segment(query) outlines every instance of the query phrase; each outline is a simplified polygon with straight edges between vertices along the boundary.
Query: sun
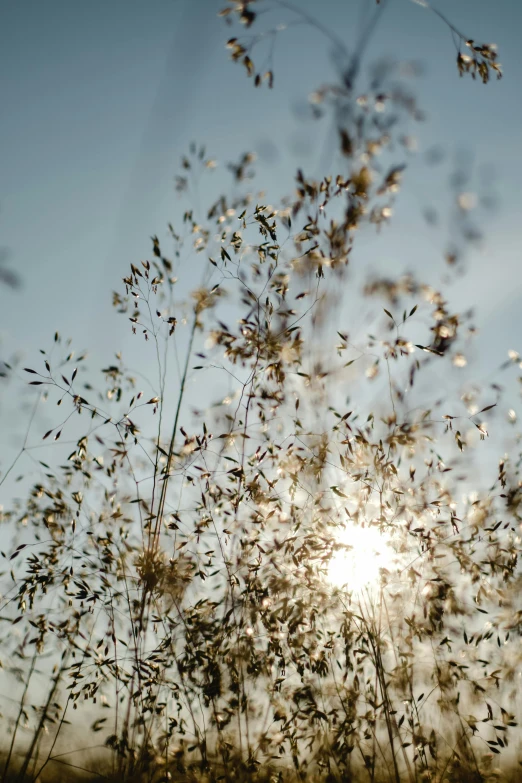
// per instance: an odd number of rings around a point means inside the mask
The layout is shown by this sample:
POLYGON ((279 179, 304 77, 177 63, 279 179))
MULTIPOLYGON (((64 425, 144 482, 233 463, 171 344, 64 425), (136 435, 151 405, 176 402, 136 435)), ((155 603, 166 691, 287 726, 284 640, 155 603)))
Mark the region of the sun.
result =
POLYGON ((391 570, 395 560, 395 553, 391 545, 389 538, 376 527, 362 526, 352 524, 345 527, 337 539, 338 543, 342 544, 346 547, 335 552, 330 561, 328 569, 328 580, 333 586, 346 589, 351 592, 359 592, 364 589, 376 588, 380 582, 381 569, 391 570))

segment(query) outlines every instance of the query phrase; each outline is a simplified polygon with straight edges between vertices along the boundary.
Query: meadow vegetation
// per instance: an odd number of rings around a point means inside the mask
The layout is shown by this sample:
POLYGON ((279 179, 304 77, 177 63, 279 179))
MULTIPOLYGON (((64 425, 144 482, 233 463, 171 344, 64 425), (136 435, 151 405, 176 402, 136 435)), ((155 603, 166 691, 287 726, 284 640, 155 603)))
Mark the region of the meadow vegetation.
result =
MULTIPOLYGON (((296 23, 315 26, 319 43, 334 47, 340 78, 310 94, 311 112, 336 129, 337 150, 319 179, 300 168, 284 199, 274 204, 256 172, 255 155, 241 152, 229 167, 230 190, 204 204, 217 164, 201 146, 193 145, 183 160, 175 185, 185 206, 163 239, 153 236, 149 260, 133 259, 112 304, 155 358, 155 378, 129 370, 115 345, 98 381, 58 332, 51 348, 35 355, 25 372, 38 405, 54 406, 54 426, 36 436, 56 443, 45 463, 26 443, 17 460, 35 471, 26 497, 1 512, 12 546, 3 555, 2 641, 3 690, 17 699, 5 707, 1 780, 230 781, 348 781, 374 783, 456 783, 519 780, 520 586, 520 486, 515 415, 506 410, 500 384, 472 385, 465 353, 475 331, 469 314, 456 311, 447 291, 477 236, 471 195, 458 179, 448 198, 455 217, 451 247, 441 238, 441 285, 393 269, 371 276, 358 268, 358 238, 386 232, 415 147, 411 128, 422 116, 410 83, 414 67, 398 62, 365 63, 366 46, 385 2, 380 3, 352 53, 327 29, 291 3, 230 2, 221 14, 229 28, 228 51, 260 90, 270 89, 278 79, 273 59, 284 31, 296 23), (509 452, 492 453, 487 421, 511 439, 509 452), (181 295, 188 268, 199 270, 201 284, 187 296, 181 295), (460 371, 464 380, 458 392, 445 392, 444 376, 460 371)), ((483 81, 501 74, 494 46, 474 43, 443 19, 457 43, 459 72, 483 81)), ((517 368, 521 357, 511 351, 503 369, 517 368)))

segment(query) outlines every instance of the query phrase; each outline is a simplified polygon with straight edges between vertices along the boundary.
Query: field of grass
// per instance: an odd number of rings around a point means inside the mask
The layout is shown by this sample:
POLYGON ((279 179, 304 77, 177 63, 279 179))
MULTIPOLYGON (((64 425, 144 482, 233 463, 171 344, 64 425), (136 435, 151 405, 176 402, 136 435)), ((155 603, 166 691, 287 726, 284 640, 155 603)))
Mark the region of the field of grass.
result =
MULTIPOLYGON (((26 459, 27 472, 19 476, 25 494, 0 514, 11 544, 3 556, 1 683, 6 697, 0 783, 103 780, 125 783, 248 783, 519 783, 522 774, 518 764, 522 617, 520 441, 500 385, 478 386, 469 375, 455 394, 440 381, 466 366, 465 351, 474 332, 469 313, 457 311, 447 279, 474 239, 464 193, 455 202, 458 254, 441 253, 440 287, 415 275, 355 276, 359 237, 385 230, 406 177, 407 131, 422 115, 399 65, 377 63, 364 78, 361 64, 364 36, 336 82, 311 94, 314 112, 334 124, 336 170, 314 178, 298 170, 285 199, 273 206, 264 194, 254 155, 240 151, 228 167, 231 187, 217 198, 208 196, 214 163, 204 148, 191 145, 175 183, 185 206, 163 240, 153 236, 149 260, 133 259, 112 302, 140 343, 129 367, 119 352, 97 373, 57 331, 50 348, 35 353, 24 373, 35 394, 31 438, 36 431, 38 450, 25 444, 1 482, 26 459), (152 378, 135 368, 143 351, 150 351, 158 369, 152 378), (40 433, 38 415, 44 405, 53 425, 40 433), (201 284, 191 292, 185 282, 188 268, 201 284), (502 449, 489 447, 490 421, 502 449)), ((263 22, 250 1, 229 5, 224 19, 243 25, 226 46, 259 88, 271 89, 275 74, 256 63, 260 45, 284 32, 278 27, 248 38, 263 22)), ((460 74, 499 75, 495 48, 467 40, 447 23, 468 54, 458 58, 460 74)), ((511 351, 503 378, 520 365, 520 356, 511 351)), ((300 23, 324 29, 294 8, 300 23)))

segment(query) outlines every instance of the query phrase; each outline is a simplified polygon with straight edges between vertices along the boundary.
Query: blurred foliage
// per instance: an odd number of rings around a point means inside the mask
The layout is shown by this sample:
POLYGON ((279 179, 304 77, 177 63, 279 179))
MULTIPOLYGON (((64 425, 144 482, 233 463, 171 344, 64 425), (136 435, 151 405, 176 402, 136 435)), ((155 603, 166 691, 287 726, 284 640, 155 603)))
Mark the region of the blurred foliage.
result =
MULTIPOLYGON (((376 16, 334 84, 318 87, 309 97, 316 117, 328 117, 336 126, 335 172, 316 179, 298 169, 292 192, 275 207, 256 191, 255 155, 241 152, 229 166, 231 190, 201 207, 201 182, 218 164, 194 144, 181 163, 176 189, 188 203, 179 226, 169 225, 165 240, 153 236, 150 259, 132 263, 112 303, 156 356, 157 378, 141 378, 117 353, 96 385, 82 357, 56 332, 54 345, 25 371, 40 401, 61 406, 43 440, 57 442, 58 459, 44 462, 26 440, 18 459, 29 458, 37 476, 26 496, 1 514, 14 543, 5 557, 2 659, 16 706, 6 710, 4 781, 52 779, 66 767, 103 770, 113 780, 282 780, 452 782, 498 780, 500 761, 510 770, 516 763, 520 662, 520 482, 514 417, 509 413, 510 454, 484 458, 490 421, 505 406, 499 384, 445 394, 443 378, 465 371, 467 346, 474 333, 470 313, 458 313, 443 290, 411 274, 356 278, 358 236, 387 230, 414 146, 409 127, 423 117, 400 64, 380 63, 364 71, 361 58, 376 16), (201 268, 201 286, 184 298, 178 280, 189 264, 201 268), (377 570, 370 549, 355 546, 366 530, 383 542, 377 570), (364 324, 348 304, 355 299, 371 316, 364 324)), ((225 20, 248 28, 227 42, 233 59, 241 62, 257 85, 274 85, 273 43, 294 21, 312 25, 331 40, 331 33, 287 2, 276 4, 293 18, 271 29, 262 4, 244 0, 223 9, 225 20), (267 68, 254 65, 254 47, 269 45, 267 68)), ((478 235, 470 216, 476 200, 455 178, 451 251, 441 247, 445 270, 456 268, 478 235)), ((458 52, 461 71, 485 75, 498 68, 493 49, 460 37, 475 65, 458 52)), ((504 369, 521 364, 512 351, 504 369)))

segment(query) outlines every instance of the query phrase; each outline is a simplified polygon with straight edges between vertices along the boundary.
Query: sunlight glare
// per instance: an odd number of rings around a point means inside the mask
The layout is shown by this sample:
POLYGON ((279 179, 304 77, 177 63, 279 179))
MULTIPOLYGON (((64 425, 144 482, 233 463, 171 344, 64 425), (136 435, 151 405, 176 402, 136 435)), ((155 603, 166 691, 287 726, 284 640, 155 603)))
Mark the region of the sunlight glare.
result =
POLYGON ((339 550, 333 555, 330 561, 328 571, 328 578, 332 585, 339 588, 345 588, 351 592, 357 592, 377 586, 380 580, 380 569, 390 569, 394 561, 394 552, 387 537, 375 527, 365 527, 353 525, 348 525, 337 538, 338 542, 351 548, 339 550))

